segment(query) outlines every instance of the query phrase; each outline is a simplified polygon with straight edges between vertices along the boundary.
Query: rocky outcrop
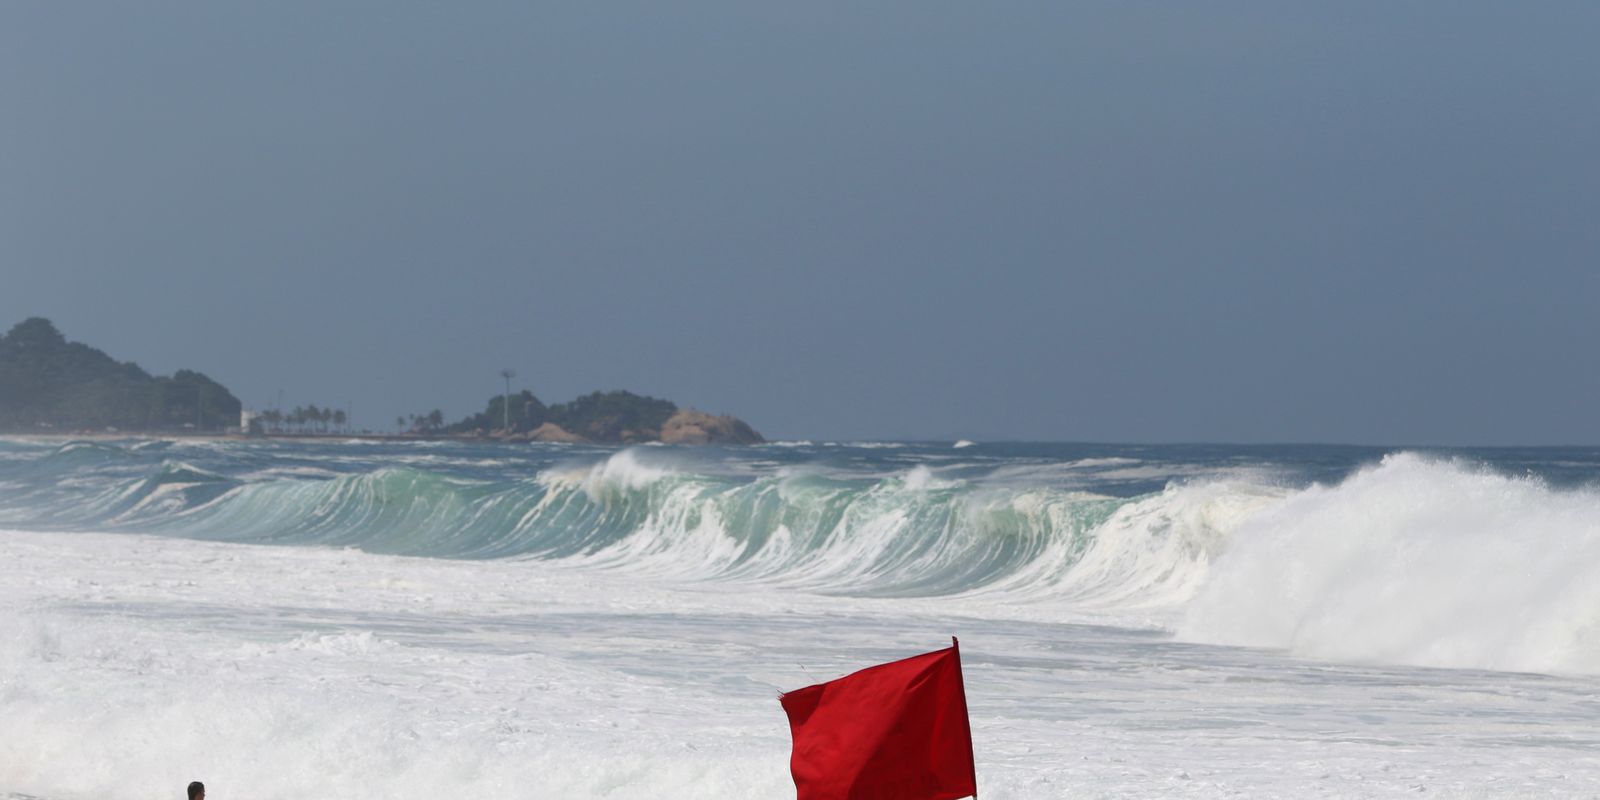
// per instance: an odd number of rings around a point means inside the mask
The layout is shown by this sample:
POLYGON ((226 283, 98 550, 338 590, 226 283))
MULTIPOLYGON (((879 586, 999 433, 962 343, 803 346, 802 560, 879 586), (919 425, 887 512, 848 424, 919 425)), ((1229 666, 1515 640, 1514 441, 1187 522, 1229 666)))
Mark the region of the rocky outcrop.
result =
POLYGON ((729 415, 714 415, 691 409, 679 409, 662 424, 658 440, 667 444, 697 445, 714 444, 760 444, 765 440, 745 422, 729 415))
POLYGON ((525 435, 527 441, 565 443, 584 443, 589 441, 583 437, 568 431, 553 423, 546 422, 525 435))
POLYGON ((691 409, 681 409, 669 400, 636 394, 625 390, 595 391, 564 403, 546 406, 527 390, 512 398, 509 407, 503 395, 491 398, 484 411, 446 428, 449 433, 471 437, 518 441, 585 443, 601 445, 628 445, 656 443, 695 445, 712 444, 757 444, 765 440, 745 422, 728 415, 713 415, 691 409))

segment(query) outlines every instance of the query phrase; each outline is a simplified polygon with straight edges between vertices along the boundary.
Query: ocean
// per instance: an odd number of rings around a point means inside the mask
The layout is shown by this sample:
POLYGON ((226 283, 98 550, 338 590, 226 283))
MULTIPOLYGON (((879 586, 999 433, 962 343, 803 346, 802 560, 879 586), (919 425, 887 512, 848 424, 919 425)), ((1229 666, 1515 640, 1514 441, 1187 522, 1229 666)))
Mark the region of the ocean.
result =
POLYGON ((448 442, 141 440, 71 442, 0 439, 0 798, 172 798, 200 779, 212 798, 793 798, 782 692, 961 640, 980 794, 984 798, 1600 797, 1600 448, 1462 449, 1283 446, 785 442, 749 448, 593 447, 448 442))

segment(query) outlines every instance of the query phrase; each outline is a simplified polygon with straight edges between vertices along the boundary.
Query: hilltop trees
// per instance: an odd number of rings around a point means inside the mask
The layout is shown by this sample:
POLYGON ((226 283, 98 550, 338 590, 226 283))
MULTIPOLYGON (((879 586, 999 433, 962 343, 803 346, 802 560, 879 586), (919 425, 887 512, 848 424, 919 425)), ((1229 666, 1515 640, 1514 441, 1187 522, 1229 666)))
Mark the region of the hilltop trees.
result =
POLYGON ((240 402, 228 389, 200 372, 179 369, 173 376, 152 376, 133 362, 119 362, 96 348, 67 340, 48 320, 35 317, 19 323, 0 339, 0 430, 23 431, 118 428, 124 430, 194 429, 219 430, 239 424, 240 402))
POLYGON ((549 407, 549 415, 552 421, 567 431, 597 442, 620 442, 634 440, 649 440, 658 438, 662 424, 677 411, 677 406, 670 401, 623 391, 600 392, 596 391, 562 404, 549 407))
MULTIPOLYGON (((524 390, 510 398, 510 428, 512 432, 523 432, 535 429, 548 420, 548 409, 531 391, 524 390)), ((498 430, 504 427, 506 395, 498 394, 489 399, 486 410, 449 426, 448 430, 456 433, 498 430)))
POLYGON ((594 392, 565 403, 546 406, 528 390, 511 396, 510 431, 502 431, 505 414, 505 395, 495 395, 489 401, 485 410, 450 426, 448 430, 455 433, 482 434, 500 430, 502 434, 516 434, 534 431, 546 423, 552 423, 565 431, 591 441, 605 443, 653 440, 659 436, 662 424, 677 411, 677 406, 669 401, 624 391, 594 392))

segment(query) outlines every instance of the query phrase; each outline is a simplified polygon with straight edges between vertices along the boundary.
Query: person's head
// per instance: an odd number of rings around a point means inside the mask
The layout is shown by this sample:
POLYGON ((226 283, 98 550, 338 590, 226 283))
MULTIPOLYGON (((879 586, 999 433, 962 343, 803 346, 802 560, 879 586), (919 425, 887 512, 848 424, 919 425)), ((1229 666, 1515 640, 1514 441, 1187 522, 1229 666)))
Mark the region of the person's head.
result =
POLYGON ((188 800, 204 800, 205 790, 203 783, 198 781, 194 781, 189 784, 187 788, 188 800))

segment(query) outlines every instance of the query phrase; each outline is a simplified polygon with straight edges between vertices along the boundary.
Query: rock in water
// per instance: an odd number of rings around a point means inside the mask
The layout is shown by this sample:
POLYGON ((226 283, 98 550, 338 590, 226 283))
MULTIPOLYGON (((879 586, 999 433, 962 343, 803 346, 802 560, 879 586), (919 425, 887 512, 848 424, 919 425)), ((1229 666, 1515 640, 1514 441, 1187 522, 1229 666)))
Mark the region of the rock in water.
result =
POLYGON ((708 444, 756 444, 766 441, 746 423, 730 415, 713 415, 691 409, 679 409, 663 423, 660 433, 660 441, 667 444, 703 445, 708 444))

